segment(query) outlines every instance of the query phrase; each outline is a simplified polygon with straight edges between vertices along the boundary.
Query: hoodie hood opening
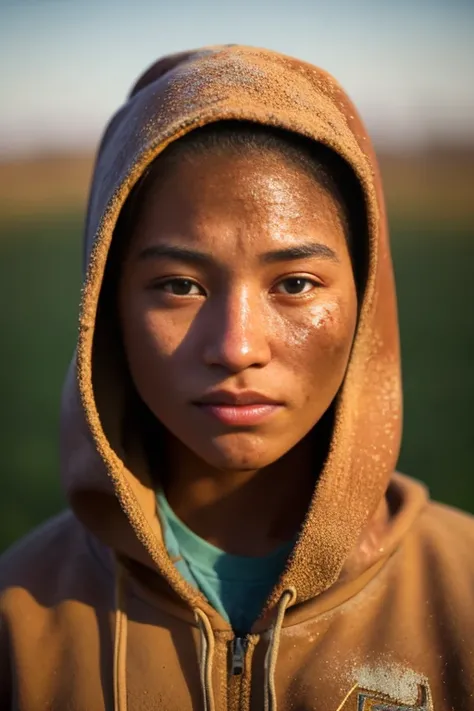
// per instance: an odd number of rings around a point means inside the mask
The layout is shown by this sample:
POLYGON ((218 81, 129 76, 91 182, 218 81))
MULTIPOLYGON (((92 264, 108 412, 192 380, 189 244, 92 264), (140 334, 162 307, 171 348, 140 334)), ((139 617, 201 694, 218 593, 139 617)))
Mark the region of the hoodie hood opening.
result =
MULTIPOLYGON (((309 167, 315 174, 316 180, 328 183, 333 196, 341 205, 346 225, 347 238, 357 288, 359 312, 367 280, 368 252, 367 218, 363 191, 355 174, 347 162, 326 146, 285 130, 245 121, 226 120, 213 122, 193 130, 169 145, 144 171, 130 192, 118 217, 107 258, 98 304, 92 360, 92 379, 99 413, 107 412, 110 389, 124 389, 123 423, 120 429, 120 449, 114 448, 124 459, 134 436, 141 442, 150 480, 155 488, 159 483, 156 478, 156 472, 167 468, 167 441, 169 434, 164 426, 158 421, 138 395, 126 362, 117 311, 117 296, 122 262, 142 205, 151 184, 158 180, 166 180, 167 168, 172 168, 175 160, 189 155, 198 157, 207 150, 223 153, 237 149, 274 151, 282 160, 301 161, 301 169, 307 171, 309 159, 314 161, 314 167, 309 167), (108 371, 111 357, 115 360, 114 381, 105 390, 101 406, 101 386, 105 378, 101 364, 101 352, 106 354, 108 371), (252 142, 254 135, 270 144, 245 145, 241 138, 250 136, 252 142), (302 157, 286 156, 280 148, 286 143, 295 152, 299 151, 302 157), (242 142, 242 146, 235 140, 235 136, 242 142)), ((328 409, 314 426, 310 435, 314 442, 314 457, 315 483, 328 456, 338 399, 337 393, 328 409)), ((108 425, 103 419, 103 430, 110 440, 108 425)))

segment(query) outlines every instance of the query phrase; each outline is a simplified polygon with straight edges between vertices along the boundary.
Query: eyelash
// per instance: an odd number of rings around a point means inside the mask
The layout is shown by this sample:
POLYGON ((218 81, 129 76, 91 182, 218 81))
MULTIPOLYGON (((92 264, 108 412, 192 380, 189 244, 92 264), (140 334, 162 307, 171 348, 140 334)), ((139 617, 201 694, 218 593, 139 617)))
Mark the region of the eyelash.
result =
POLYGON ((283 284, 285 282, 298 281, 305 282, 311 285, 312 288, 295 294, 283 294, 289 296, 302 296, 311 292, 316 288, 321 287, 321 282, 314 279, 311 279, 308 277, 297 275, 291 275, 293 276, 288 276, 281 279, 277 282, 276 286, 283 284))
MULTIPOLYGON (((206 295, 204 291, 197 282, 191 279, 183 277, 174 277, 161 280, 152 284, 151 289, 161 291, 171 296, 179 298, 193 297, 206 295), (165 287, 177 283, 181 284, 188 283, 192 286, 196 286, 201 289, 201 293, 193 294, 174 294, 170 291, 166 291, 165 287)), ((295 275, 291 275, 281 279, 275 284, 277 286, 290 281, 301 281, 309 284, 313 287, 307 290, 294 294, 290 294, 282 292, 277 292, 287 296, 300 297, 312 292, 314 289, 322 286, 321 282, 318 281, 305 276, 295 275)))
POLYGON ((173 294, 172 292, 166 291, 165 287, 172 284, 179 284, 188 283, 192 286, 198 286, 199 290, 201 288, 194 280, 182 277, 172 277, 174 278, 169 278, 156 282, 154 282, 151 286, 152 289, 164 292, 172 296, 183 297, 200 295, 204 294, 173 294))

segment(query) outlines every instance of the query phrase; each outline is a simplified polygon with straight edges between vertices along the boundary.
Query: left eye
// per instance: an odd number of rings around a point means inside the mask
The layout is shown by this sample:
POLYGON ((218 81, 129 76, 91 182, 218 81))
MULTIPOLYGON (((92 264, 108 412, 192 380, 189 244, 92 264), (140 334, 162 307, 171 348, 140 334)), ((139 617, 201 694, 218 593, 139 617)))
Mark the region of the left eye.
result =
POLYGON ((200 287, 194 282, 189 279, 179 278, 171 279, 157 284, 155 288, 158 288, 166 293, 178 296, 199 295, 203 294, 200 287))
POLYGON ((276 289, 279 293, 283 293, 289 295, 297 295, 308 292, 317 286, 316 283, 306 278, 300 277, 290 277, 283 280, 277 284, 276 289))

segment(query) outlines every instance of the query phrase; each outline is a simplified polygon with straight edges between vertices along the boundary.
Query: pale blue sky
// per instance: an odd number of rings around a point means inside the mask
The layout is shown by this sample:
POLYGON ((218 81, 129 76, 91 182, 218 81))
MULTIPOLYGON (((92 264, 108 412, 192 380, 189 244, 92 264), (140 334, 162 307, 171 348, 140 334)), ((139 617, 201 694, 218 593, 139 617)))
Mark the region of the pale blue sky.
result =
POLYGON ((316 0, 168 0, 0 0, 0 155, 28 153, 46 148, 94 146, 109 116, 119 106, 136 76, 162 54, 202 45, 233 42, 264 46, 299 57, 330 70, 351 94, 379 144, 387 141, 400 144, 430 141, 438 137, 467 137, 474 141, 474 0, 363 0, 323 2, 316 0))

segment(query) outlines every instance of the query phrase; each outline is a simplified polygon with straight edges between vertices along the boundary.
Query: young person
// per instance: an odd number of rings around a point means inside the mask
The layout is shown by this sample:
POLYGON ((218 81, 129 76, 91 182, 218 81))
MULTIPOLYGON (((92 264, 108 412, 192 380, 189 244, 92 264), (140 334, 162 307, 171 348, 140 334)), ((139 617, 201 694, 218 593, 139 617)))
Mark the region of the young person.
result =
POLYGON ((64 389, 61 439, 62 477, 71 508, 5 553, 0 565, 0 708, 21 711, 63 710, 270 711, 468 711, 474 709, 473 518, 429 501, 423 485, 394 472, 402 427, 398 334, 394 287, 382 193, 374 152, 354 107, 333 78, 315 67, 268 51, 229 45, 158 60, 140 79, 108 127, 98 153, 86 221, 85 272, 77 352, 64 389))

